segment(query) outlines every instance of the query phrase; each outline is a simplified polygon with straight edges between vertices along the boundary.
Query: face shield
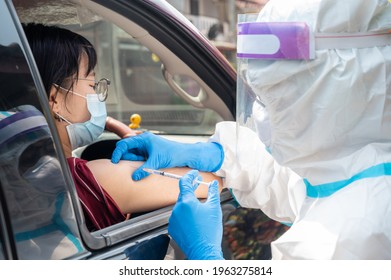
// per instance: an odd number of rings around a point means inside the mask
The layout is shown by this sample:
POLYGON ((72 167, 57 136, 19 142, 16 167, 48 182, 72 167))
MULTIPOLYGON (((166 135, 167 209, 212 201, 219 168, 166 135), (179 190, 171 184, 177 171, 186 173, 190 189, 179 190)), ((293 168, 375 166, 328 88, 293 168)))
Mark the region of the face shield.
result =
POLYGON ((344 159, 347 165, 352 163, 347 158, 355 152, 372 143, 389 143, 391 138, 391 4, 386 0, 351 0, 347 1, 329 0, 271 0, 257 16, 242 15, 238 17, 237 52, 238 81, 237 96, 237 138, 245 137, 244 130, 250 129, 255 132, 278 163, 291 168, 304 178, 316 173, 316 168, 338 169, 342 166, 335 165, 335 159, 344 159))

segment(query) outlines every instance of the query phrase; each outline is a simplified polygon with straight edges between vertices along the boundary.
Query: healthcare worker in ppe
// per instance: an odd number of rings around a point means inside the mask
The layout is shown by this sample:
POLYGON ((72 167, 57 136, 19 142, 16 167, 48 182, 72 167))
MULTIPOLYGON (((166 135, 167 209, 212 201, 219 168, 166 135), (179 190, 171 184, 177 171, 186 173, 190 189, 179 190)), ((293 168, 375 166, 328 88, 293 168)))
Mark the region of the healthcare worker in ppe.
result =
MULTIPOLYGON (((214 172, 223 178, 224 187, 230 188, 238 202, 244 207, 259 208, 271 218, 291 226, 287 232, 271 244, 273 259, 391 259, 391 7, 389 0, 270 0, 253 22, 239 22, 238 27, 238 99, 237 122, 222 122, 217 125, 215 133, 208 143, 186 144, 171 142, 148 132, 119 142, 111 160, 147 158, 145 167, 157 169, 173 166, 188 166, 195 169, 214 172)), ((192 177, 198 174, 189 174, 180 181, 181 193, 170 220, 169 232, 189 257, 196 259, 221 258, 219 212, 213 199, 205 204, 197 203, 192 197, 192 177), (188 230, 179 221, 193 219, 188 230)), ((147 176, 141 169, 132 176, 137 180, 147 176)))

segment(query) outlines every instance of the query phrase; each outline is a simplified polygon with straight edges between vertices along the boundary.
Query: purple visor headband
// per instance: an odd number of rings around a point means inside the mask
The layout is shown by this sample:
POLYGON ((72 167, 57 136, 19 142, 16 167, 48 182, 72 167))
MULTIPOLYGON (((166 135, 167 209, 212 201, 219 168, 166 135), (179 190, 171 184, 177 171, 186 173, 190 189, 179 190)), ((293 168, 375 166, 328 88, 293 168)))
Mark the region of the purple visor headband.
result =
POLYGON ((275 22, 271 23, 261 22, 247 22, 238 24, 237 45, 237 58, 264 59, 279 59, 302 60, 315 59, 315 50, 326 49, 343 49, 360 48, 377 47, 391 45, 391 30, 386 30, 377 32, 355 33, 312 33, 306 23, 302 22, 275 22))

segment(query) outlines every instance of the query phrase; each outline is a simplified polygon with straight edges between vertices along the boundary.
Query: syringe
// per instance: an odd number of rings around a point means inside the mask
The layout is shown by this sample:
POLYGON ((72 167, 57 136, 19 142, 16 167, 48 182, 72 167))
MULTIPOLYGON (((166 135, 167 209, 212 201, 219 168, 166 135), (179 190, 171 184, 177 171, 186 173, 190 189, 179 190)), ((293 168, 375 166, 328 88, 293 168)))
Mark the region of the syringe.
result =
MULTIPOLYGON (((150 173, 150 174, 154 174, 164 176, 171 178, 178 179, 178 180, 182 178, 182 176, 178 175, 163 171, 146 168, 143 168, 144 171, 150 173)), ((195 181, 194 179, 194 183, 203 184, 209 186, 210 183, 202 181, 196 179, 195 181)))

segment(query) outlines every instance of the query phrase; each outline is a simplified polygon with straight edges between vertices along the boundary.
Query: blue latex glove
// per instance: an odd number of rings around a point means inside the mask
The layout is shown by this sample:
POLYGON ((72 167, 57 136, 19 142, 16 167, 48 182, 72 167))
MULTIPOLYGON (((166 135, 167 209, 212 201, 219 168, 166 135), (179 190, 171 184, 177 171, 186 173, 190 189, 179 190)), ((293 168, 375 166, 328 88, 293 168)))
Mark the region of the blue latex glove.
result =
POLYGON ((187 257, 191 260, 223 259, 222 249, 221 245, 222 241, 223 228, 222 221, 222 212, 220 204, 220 197, 218 189, 218 182, 214 181, 209 185, 208 197, 206 201, 202 204, 196 197, 194 193, 199 184, 193 184, 194 180, 198 178, 198 171, 192 170, 182 177, 179 182, 180 192, 178 199, 171 216, 169 220, 168 232, 182 250, 187 257))
POLYGON ((187 166, 193 169, 208 172, 215 172, 221 167, 224 157, 223 149, 220 144, 212 142, 198 143, 191 144, 185 143, 181 143, 169 140, 149 132, 144 133, 118 141, 112 155, 112 163, 118 163, 120 159, 136 161, 147 161, 135 171, 132 176, 133 180, 137 181, 149 175, 150 174, 142 170, 144 168, 157 169, 173 167, 182 167, 187 166))

